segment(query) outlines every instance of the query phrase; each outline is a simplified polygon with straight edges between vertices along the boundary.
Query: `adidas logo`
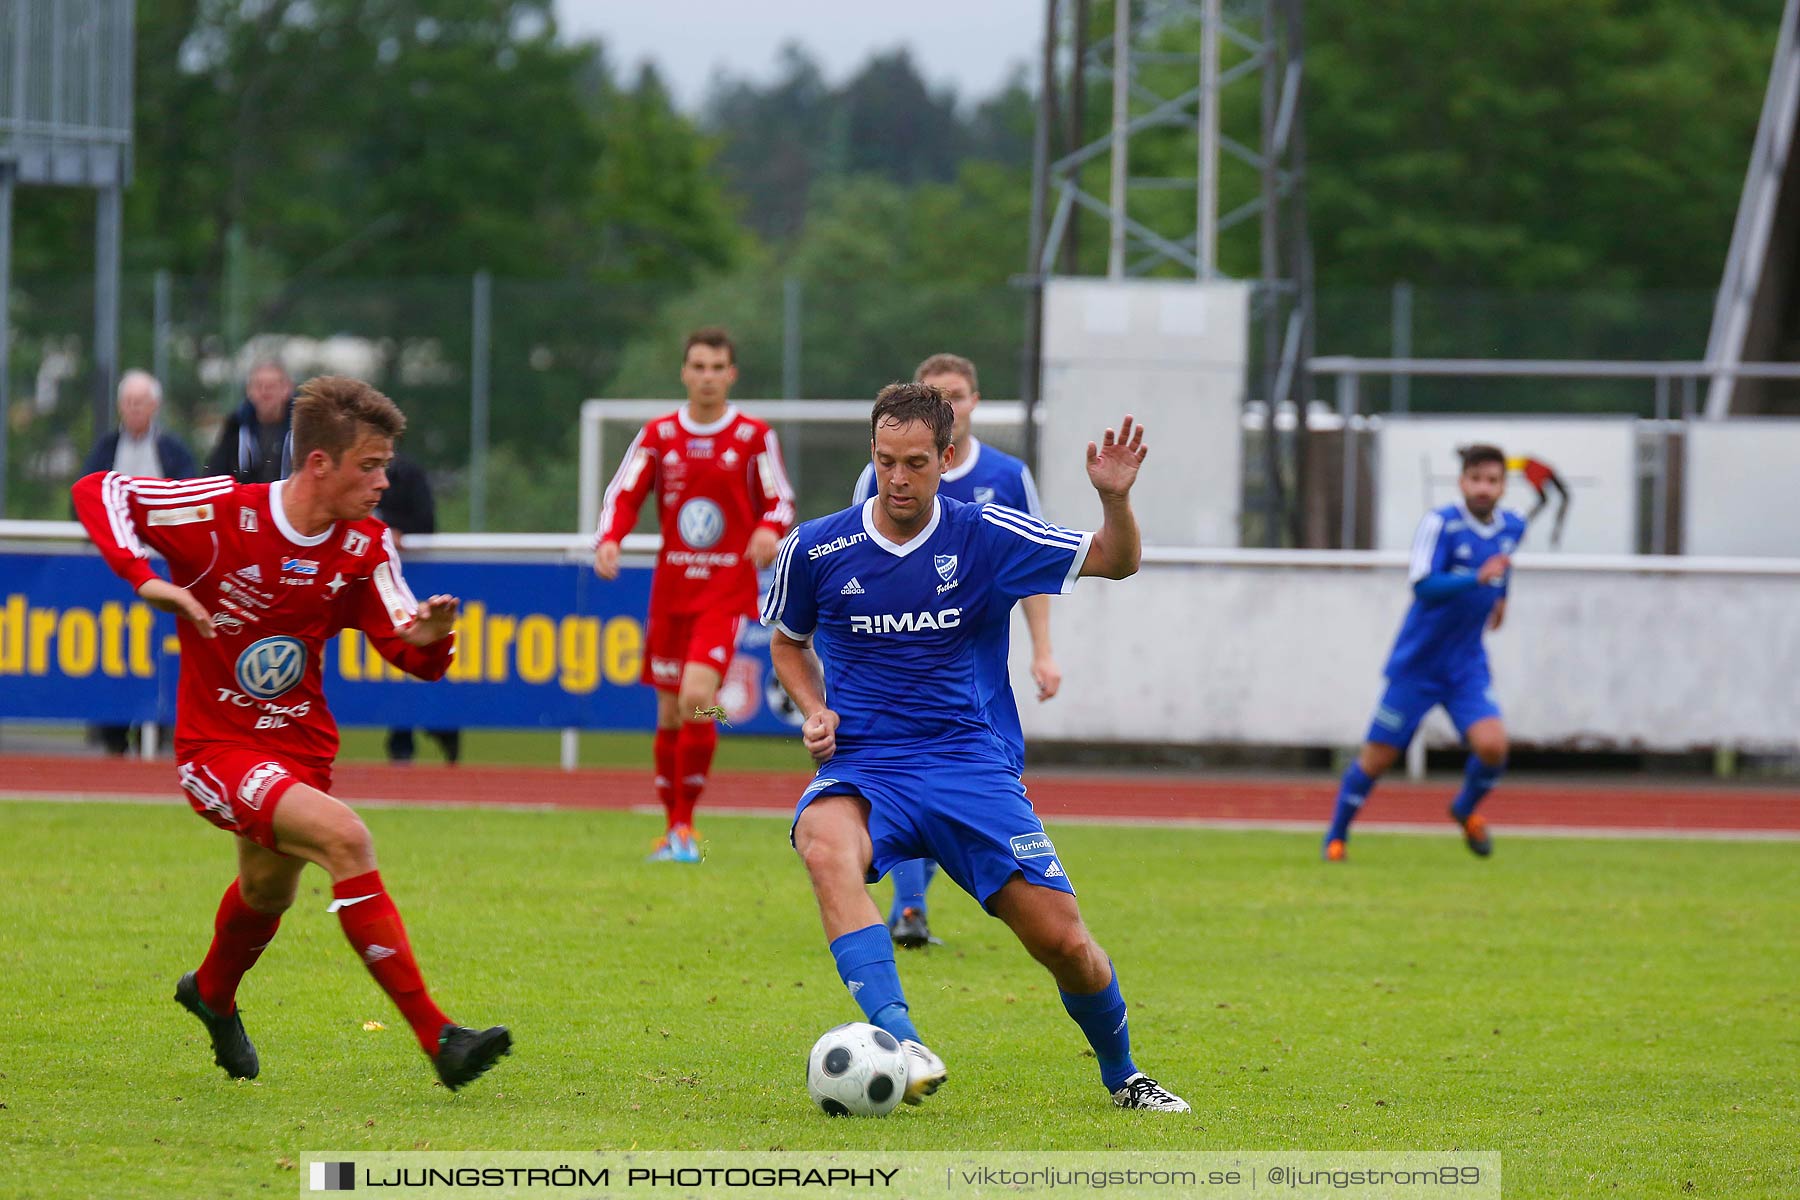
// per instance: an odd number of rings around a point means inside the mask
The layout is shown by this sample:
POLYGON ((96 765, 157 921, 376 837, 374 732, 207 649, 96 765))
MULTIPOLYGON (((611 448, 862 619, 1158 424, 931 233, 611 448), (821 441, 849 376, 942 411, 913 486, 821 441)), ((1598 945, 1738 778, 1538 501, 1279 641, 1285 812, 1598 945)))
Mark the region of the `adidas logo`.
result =
POLYGON ((262 575, 258 564, 250 564, 236 572, 245 580, 256 583, 262 582, 262 575))
POLYGON ((864 595, 864 590, 858 579, 854 578, 842 587, 840 594, 845 596, 856 595, 864 595))
POLYGON ((847 987, 852 997, 856 996, 863 987, 865 982, 858 980, 852 980, 847 982, 847 987))
POLYGON ((396 955, 399 951, 377 944, 372 944, 364 952, 363 956, 366 963, 370 964, 390 958, 396 955))
POLYGON ((1057 861, 1052 860, 1045 870, 1044 874, 1046 878, 1054 878, 1065 877, 1065 873, 1057 861))

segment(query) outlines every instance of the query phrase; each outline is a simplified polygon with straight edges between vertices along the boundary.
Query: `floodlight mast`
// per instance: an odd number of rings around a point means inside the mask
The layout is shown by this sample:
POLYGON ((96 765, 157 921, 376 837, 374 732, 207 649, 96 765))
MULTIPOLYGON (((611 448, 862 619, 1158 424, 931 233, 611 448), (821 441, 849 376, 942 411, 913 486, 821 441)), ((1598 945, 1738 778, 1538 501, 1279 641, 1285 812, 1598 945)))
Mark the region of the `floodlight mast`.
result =
POLYGON ((135 26, 133 0, 0 0, 0 517, 5 513, 10 354, 9 297, 14 193, 21 186, 90 187, 96 194, 92 407, 96 433, 107 426, 118 373, 119 305, 123 191, 130 181, 132 166, 135 26))
MULTIPOLYGON (((1111 34, 1090 40, 1090 0, 1046 0, 1034 160, 1029 262, 1022 280, 1030 289, 1020 398, 1035 415, 1042 377, 1042 289, 1049 276, 1084 274, 1078 246, 1083 213, 1106 224, 1105 277, 1118 280, 1183 273, 1203 282, 1230 278, 1220 266, 1220 235, 1251 239, 1259 269, 1252 310, 1260 328, 1261 357, 1249 392, 1271 407, 1311 401, 1312 382, 1304 367, 1313 350, 1313 274, 1305 195, 1305 135, 1303 105, 1303 0, 1114 0, 1111 34), (1167 178, 1131 175, 1133 139, 1167 138, 1171 132, 1196 139, 1194 176, 1167 178), (1155 227, 1131 205, 1134 194, 1189 188, 1196 193, 1191 227, 1155 227), (1258 133, 1235 138, 1222 129, 1225 90, 1252 77, 1261 84, 1258 133), (1256 173, 1256 194, 1221 215, 1220 163, 1227 157, 1256 173), (1089 138, 1084 123, 1088 82, 1110 84, 1111 118, 1105 133, 1089 138), (1155 91, 1147 77, 1166 78, 1171 67, 1190 67, 1194 84, 1171 96, 1155 91), (1085 168, 1107 160, 1103 195, 1085 168), (1193 49, 1171 50, 1171 36, 1193 31, 1193 49), (1233 63, 1222 68, 1222 51, 1229 46, 1233 63)), ((1300 545, 1302 504, 1288 505, 1281 480, 1307 478, 1305 422, 1294 433, 1294 462, 1284 470, 1278 438, 1267 439, 1274 498, 1267 529, 1272 543, 1285 534, 1300 545)), ((1026 457, 1035 462, 1037 425, 1034 415, 1026 420, 1026 457)))

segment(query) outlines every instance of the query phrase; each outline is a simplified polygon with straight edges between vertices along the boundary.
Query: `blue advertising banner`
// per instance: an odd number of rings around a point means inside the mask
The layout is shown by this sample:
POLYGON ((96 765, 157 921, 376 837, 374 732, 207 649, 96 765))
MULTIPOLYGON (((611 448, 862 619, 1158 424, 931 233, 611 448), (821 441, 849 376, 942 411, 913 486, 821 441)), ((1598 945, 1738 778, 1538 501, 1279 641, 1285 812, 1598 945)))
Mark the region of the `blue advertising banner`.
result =
MULTIPOLYGON (((416 595, 450 593, 462 598, 457 659, 444 681, 428 684, 411 679, 381 659, 361 633, 347 630, 327 645, 324 662, 326 698, 341 725, 440 727, 647 729, 654 723, 655 695, 640 683, 651 572, 647 567, 626 567, 617 581, 600 581, 586 565, 568 563, 430 561, 409 562, 407 578, 416 595)), ((93 555, 2 553, 0 557, 0 719, 80 719, 100 723, 171 722, 179 658, 172 619, 136 601, 118 578, 93 555)), ((797 725, 769 666, 767 630, 747 620, 738 654, 720 690, 730 733, 791 734, 797 725)))
POLYGON ((174 620, 142 604, 96 554, 0 554, 0 719, 80 719, 109 725, 172 720, 178 654, 174 620))

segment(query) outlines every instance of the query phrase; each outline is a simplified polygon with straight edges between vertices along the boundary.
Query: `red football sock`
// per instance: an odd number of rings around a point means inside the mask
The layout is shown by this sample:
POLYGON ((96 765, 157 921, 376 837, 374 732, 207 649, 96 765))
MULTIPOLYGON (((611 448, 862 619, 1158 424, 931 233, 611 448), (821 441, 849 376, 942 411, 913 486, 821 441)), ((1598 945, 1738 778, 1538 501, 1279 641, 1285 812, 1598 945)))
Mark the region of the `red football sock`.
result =
POLYGON ((428 995, 398 911, 387 894, 378 871, 336 881, 333 887, 335 900, 329 909, 337 913, 346 936, 372 975, 399 1008, 427 1055, 436 1056, 442 1026, 452 1023, 428 995))
POLYGON ((222 898, 215 917, 215 935, 206 955, 196 973, 196 982, 202 1003, 216 1015, 225 1016, 235 1011, 235 993, 242 978, 255 964, 279 928, 281 914, 266 914, 250 908, 243 899, 238 880, 234 878, 222 898))
POLYGON ((718 741, 717 728, 711 720, 685 722, 680 726, 677 747, 678 782, 672 822, 676 825, 692 825, 695 807, 705 787, 718 741))
POLYGON ((655 778, 654 784, 657 797, 664 807, 668 828, 674 828, 677 791, 677 756, 678 728, 657 728, 654 743, 655 778))

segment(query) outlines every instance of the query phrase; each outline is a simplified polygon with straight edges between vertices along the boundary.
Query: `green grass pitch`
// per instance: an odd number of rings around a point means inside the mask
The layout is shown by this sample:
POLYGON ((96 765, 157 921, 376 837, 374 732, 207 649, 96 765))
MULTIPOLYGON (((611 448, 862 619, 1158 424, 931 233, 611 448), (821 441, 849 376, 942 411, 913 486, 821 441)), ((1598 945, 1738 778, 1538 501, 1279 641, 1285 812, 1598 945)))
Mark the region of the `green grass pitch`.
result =
POLYGON ((5 881, 0 890, 0 1172, 8 1196, 283 1195, 298 1186, 292 1166, 306 1150, 404 1149, 1470 1149, 1502 1151, 1507 1196, 1790 1196, 1800 1192, 1794 1133, 1800 1128, 1800 879, 1793 844, 1503 839, 1493 861, 1472 861, 1455 839, 1364 834, 1348 867, 1324 868, 1311 835, 1054 826, 1093 930, 1118 962, 1140 1063, 1195 1105, 1188 1118, 1114 1111, 1050 982, 997 924, 940 880, 933 924, 948 946, 902 957, 902 974, 923 1033, 951 1066, 950 1084, 926 1105, 881 1121, 830 1121, 807 1104, 802 1058, 818 1032, 857 1013, 837 980, 781 820, 720 817, 703 823, 711 857, 699 869, 642 862, 654 821, 630 814, 371 809, 366 815, 429 983, 458 1020, 512 1025, 517 1053, 461 1095, 446 1094, 327 913, 326 879, 310 871, 299 902, 240 997, 264 1064, 256 1083, 233 1083, 213 1066, 200 1026, 169 1000, 176 975, 198 963, 231 862, 230 843, 171 798, 168 805, 4 803, 5 881))

